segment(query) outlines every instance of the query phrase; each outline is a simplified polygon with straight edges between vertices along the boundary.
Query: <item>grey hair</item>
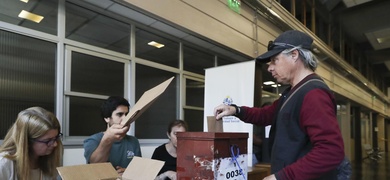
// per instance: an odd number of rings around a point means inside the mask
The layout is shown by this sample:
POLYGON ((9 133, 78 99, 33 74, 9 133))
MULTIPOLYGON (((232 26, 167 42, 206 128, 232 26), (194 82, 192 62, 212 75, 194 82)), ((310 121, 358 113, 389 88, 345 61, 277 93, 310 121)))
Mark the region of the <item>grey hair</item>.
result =
POLYGON ((310 68, 313 72, 315 71, 318 65, 318 60, 317 58, 310 50, 302 48, 301 46, 299 46, 289 49, 287 49, 281 52, 283 54, 291 54, 292 51, 297 50, 298 50, 300 56, 303 63, 306 68, 310 68))

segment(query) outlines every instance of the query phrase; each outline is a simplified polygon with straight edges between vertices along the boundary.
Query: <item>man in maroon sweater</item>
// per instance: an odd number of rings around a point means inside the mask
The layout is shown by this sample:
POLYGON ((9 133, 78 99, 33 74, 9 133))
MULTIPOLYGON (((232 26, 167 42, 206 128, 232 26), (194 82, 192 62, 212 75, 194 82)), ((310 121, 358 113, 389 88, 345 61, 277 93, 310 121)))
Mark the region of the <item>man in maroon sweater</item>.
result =
POLYGON ((267 52, 256 58, 256 62, 269 64, 268 70, 277 81, 278 83, 291 85, 272 105, 261 108, 240 107, 236 105, 220 105, 216 107, 214 111, 217 120, 225 116, 235 115, 245 122, 263 126, 272 125, 270 135, 271 169, 272 175, 263 179, 267 180, 280 179, 294 180, 317 179, 327 179, 325 180, 337 179, 337 168, 344 158, 344 152, 343 141, 336 117, 337 112, 334 97, 331 91, 321 78, 313 72, 317 67, 317 60, 311 51, 312 38, 306 34, 299 31, 292 30, 285 32, 269 43, 267 52))

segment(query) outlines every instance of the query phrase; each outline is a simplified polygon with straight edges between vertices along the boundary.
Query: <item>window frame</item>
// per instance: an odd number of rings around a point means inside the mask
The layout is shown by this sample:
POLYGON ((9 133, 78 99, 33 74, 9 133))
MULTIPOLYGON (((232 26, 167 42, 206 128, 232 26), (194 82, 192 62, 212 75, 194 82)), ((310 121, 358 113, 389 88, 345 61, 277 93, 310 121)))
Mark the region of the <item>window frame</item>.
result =
MULTIPOLYGON (((130 59, 125 59, 108 53, 103 51, 97 52, 98 51, 89 50, 77 47, 70 45, 65 45, 64 81, 63 104, 63 117, 65 120, 62 124, 62 129, 64 136, 63 141, 65 145, 70 144, 80 144, 84 140, 86 136, 70 136, 69 134, 70 120, 69 122, 70 112, 70 97, 77 97, 97 99, 107 99, 110 95, 104 95, 88 93, 72 91, 71 88, 71 74, 72 56, 72 52, 75 52, 91 56, 94 56, 99 58, 103 58, 107 60, 112 61, 123 63, 124 69, 124 92, 123 97, 130 100, 133 97, 130 97, 130 75, 129 77, 131 67, 131 63, 130 59)), ((134 130, 130 128, 129 133, 132 134, 134 130)))

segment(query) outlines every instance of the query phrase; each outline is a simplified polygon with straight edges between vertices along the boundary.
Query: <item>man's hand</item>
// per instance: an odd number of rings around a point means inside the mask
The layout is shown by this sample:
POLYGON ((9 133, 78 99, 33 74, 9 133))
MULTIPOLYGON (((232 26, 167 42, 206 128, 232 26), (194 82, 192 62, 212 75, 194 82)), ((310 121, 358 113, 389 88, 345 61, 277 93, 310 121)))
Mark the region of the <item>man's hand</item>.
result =
POLYGON ((236 113, 236 109, 232 106, 227 105, 223 104, 220 105, 214 108, 214 116, 215 116, 217 120, 219 120, 223 117, 226 116, 230 116, 235 114, 236 113))
POLYGON ((266 177, 262 180, 277 180, 274 174, 271 175, 266 177))
POLYGON ((123 173, 126 169, 121 167, 122 166, 116 166, 116 168, 115 168, 117 172, 121 177, 123 173))
POLYGON ((114 124, 107 128, 107 129, 105 133, 104 134, 105 137, 104 138, 112 142, 118 141, 122 139, 125 136, 129 129, 129 126, 123 126, 119 124, 114 124))
POLYGON ((176 180, 177 179, 176 172, 174 171, 166 171, 165 173, 169 179, 170 178, 172 180, 176 180))
POLYGON ((163 173, 156 177, 155 180, 165 180, 163 179, 168 178, 172 180, 176 180, 177 179, 177 175, 176 177, 177 173, 174 171, 167 171, 163 173))

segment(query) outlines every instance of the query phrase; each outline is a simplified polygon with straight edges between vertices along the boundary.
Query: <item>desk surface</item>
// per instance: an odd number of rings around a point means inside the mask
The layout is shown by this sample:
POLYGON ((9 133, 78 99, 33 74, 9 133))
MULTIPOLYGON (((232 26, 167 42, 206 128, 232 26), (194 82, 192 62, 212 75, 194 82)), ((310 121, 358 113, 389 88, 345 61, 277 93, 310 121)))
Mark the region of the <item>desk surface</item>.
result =
POLYGON ((248 167, 248 180, 260 180, 269 175, 268 172, 269 172, 267 168, 259 167, 248 167))

